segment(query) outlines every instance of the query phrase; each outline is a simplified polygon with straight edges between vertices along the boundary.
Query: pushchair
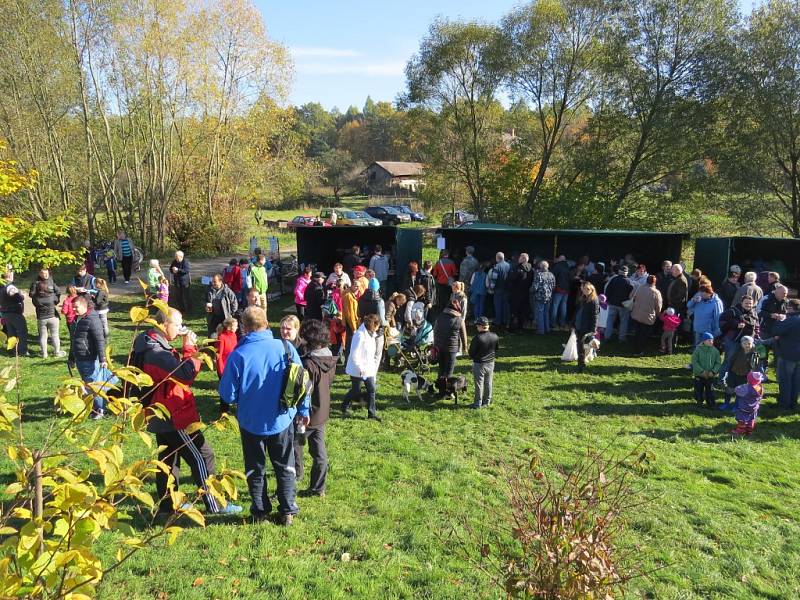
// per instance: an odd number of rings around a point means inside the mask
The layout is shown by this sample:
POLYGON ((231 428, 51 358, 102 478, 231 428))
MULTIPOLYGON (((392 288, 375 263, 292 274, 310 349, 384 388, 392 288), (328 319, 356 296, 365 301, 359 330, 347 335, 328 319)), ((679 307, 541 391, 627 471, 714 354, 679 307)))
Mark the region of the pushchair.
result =
POLYGON ((400 369, 408 369, 421 376, 431 370, 431 363, 429 355, 433 340, 433 326, 424 319, 417 325, 408 325, 402 332, 399 343, 392 344, 387 350, 387 354, 396 356, 397 364, 400 369))

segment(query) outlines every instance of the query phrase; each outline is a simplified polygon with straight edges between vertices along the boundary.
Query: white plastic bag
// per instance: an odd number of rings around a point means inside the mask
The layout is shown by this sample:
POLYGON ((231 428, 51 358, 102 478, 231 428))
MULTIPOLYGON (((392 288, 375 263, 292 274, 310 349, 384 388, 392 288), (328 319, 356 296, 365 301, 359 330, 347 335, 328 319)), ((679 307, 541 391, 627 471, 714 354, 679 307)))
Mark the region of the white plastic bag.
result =
POLYGON ((574 331, 572 331, 565 346, 561 359, 565 362, 570 362, 577 361, 578 357, 577 340, 576 335, 574 331))

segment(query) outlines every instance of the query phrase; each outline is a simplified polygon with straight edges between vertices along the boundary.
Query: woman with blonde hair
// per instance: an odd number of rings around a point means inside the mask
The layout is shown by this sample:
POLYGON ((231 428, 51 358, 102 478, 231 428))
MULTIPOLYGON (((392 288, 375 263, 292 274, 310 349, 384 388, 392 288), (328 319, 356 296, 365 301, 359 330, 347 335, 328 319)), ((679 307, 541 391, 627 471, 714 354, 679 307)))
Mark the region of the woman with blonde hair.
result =
POLYGON ((110 309, 109 304, 109 289, 107 283, 104 279, 97 278, 95 282, 97 293, 94 298, 94 307, 98 314, 102 325, 105 338, 107 342, 109 338, 109 331, 108 314, 110 309))
POLYGON ((578 372, 584 372, 586 363, 585 358, 585 353, 583 340, 589 334, 594 336, 597 326, 600 308, 597 293, 593 284, 585 280, 581 285, 575 307, 575 316, 573 322, 573 329, 576 335, 577 340, 578 358, 578 372))

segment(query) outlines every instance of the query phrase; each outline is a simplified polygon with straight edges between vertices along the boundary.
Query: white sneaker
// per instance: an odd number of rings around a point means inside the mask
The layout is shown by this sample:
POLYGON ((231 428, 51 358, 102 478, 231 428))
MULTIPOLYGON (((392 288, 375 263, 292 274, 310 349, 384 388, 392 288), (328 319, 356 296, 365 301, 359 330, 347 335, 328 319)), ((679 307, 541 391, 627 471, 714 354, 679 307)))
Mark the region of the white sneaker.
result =
POLYGON ((55 357, 60 358, 62 358, 66 356, 68 354, 64 351, 60 351, 56 353, 55 352, 55 357))

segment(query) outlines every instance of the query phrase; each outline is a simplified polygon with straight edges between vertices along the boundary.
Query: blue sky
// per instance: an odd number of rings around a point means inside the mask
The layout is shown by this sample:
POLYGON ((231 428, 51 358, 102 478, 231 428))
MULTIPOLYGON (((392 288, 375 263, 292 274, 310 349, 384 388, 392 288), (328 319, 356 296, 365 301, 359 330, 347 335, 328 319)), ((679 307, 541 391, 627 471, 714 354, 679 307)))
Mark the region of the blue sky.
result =
MULTIPOLYGON (((288 47, 294 58, 294 80, 289 101, 295 105, 316 100, 328 109, 337 106, 344 112, 351 104, 361 108, 368 94, 375 100, 392 101, 405 87, 404 68, 407 61, 414 54, 433 19, 438 16, 496 21, 520 0, 407 0, 400 2, 337 0, 255 0, 264 17, 270 37, 288 47)), ((738 0, 744 12, 749 12, 755 0, 738 0)))

